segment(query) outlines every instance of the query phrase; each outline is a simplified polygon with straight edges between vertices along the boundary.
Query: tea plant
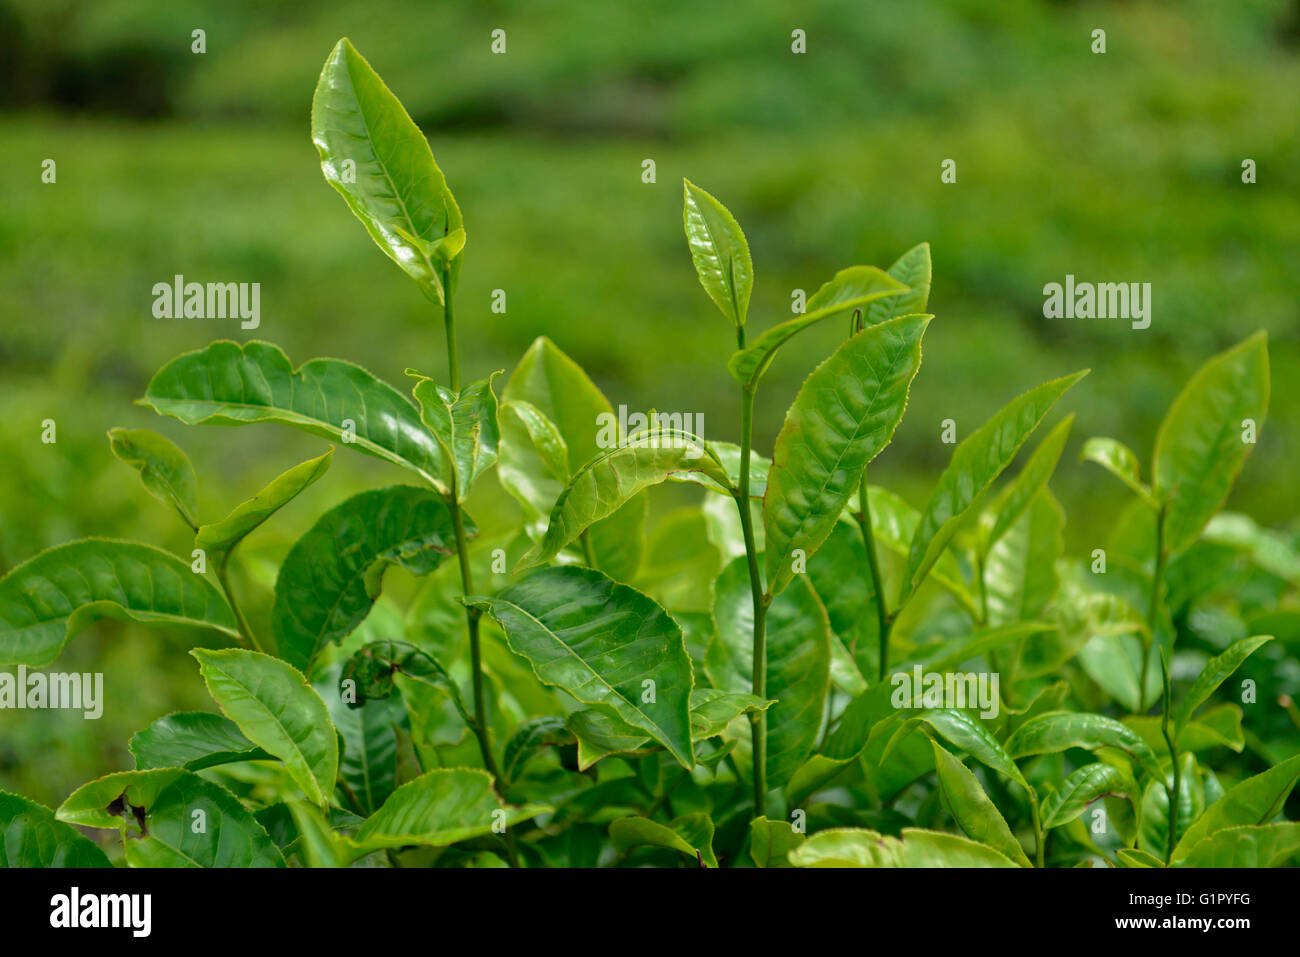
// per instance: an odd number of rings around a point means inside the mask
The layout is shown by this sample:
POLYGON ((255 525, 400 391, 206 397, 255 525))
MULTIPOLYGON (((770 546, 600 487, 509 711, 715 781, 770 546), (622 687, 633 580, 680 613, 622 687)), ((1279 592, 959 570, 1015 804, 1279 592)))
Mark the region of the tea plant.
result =
POLYGON ((360 53, 342 39, 327 59, 313 102, 312 131, 326 177, 383 251, 414 281, 444 324, 446 380, 409 368, 410 397, 357 365, 331 358, 295 364, 272 343, 220 341, 171 361, 150 382, 140 404, 191 425, 285 424, 409 470, 419 483, 363 491, 329 510, 292 546, 277 573, 268 632, 244 616, 228 573, 243 541, 327 471, 336 447, 291 469, 220 519, 203 521, 195 470, 182 449, 152 430, 111 430, 110 448, 195 535, 188 560, 143 543, 87 539, 45 550, 0 579, 0 661, 35 669, 54 664, 68 641, 103 617, 209 632, 227 646, 191 651, 219 712, 165 715, 130 739, 135 767, 83 784, 56 811, 0 791, 0 862, 10 866, 110 866, 109 855, 72 825, 117 831, 128 866, 584 866, 655 863, 701 866, 1024 866, 1095 861, 1127 867, 1280 865, 1300 851, 1300 825, 1280 816, 1300 772, 1293 717, 1248 693, 1240 700, 1268 713, 1243 730, 1243 709, 1215 693, 1256 652, 1276 672, 1287 653, 1247 622, 1278 624, 1294 642, 1300 563, 1293 541, 1220 509, 1262 426, 1268 399, 1267 347, 1261 333, 1208 362, 1177 397, 1157 435, 1148 485, 1134 453, 1113 439, 1089 439, 1082 452, 1132 489, 1135 503, 1087 563, 1063 555, 1064 512, 1048 488, 1073 424, 1069 415, 1047 431, 1010 482, 997 483, 1083 371, 1029 389, 960 441, 920 511, 868 479, 868 464, 889 446, 920 368, 932 263, 923 243, 885 270, 859 265, 838 272, 793 316, 751 337, 747 321, 755 270, 741 226, 712 195, 686 181, 683 226, 699 282, 737 334, 727 368, 738 390, 740 444, 709 440, 660 413, 620 432, 605 395, 549 339, 536 340, 498 392, 497 373, 462 385, 453 302, 467 243, 462 215, 423 136, 360 53), (794 335, 830 319, 848 332, 795 395, 769 459, 753 449, 755 398, 766 371, 794 335), (517 531, 481 535, 465 504, 492 469, 523 515, 517 531), (669 480, 697 485, 701 503, 671 514, 646 542, 646 491, 669 480), (390 565, 424 581, 405 616, 379 598, 390 565), (1247 753, 1220 778, 1205 757, 1247 753))

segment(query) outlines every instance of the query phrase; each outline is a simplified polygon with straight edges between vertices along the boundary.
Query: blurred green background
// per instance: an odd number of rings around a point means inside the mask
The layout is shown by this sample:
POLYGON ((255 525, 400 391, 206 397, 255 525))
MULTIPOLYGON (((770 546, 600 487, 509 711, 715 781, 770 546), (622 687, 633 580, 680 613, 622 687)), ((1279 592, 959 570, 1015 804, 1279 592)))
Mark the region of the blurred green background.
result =
MULTIPOLYGON (((456 311, 467 378, 511 368, 534 336, 548 335, 585 367, 615 405, 703 413, 710 437, 737 439, 737 400, 725 366, 735 335, 697 285, 681 231, 681 177, 716 193, 747 229, 758 276, 749 320, 757 329, 789 315, 792 289, 810 292, 847 264, 887 264, 918 240, 932 242, 935 275, 924 365, 896 440, 871 473, 919 507, 952 449, 939 442, 940 420, 954 417, 961 437, 1024 388, 1086 365, 1094 371, 1063 403, 1079 417, 1054 487, 1070 515, 1069 544, 1076 555, 1104 538, 1127 494, 1117 482, 1076 460, 1082 438, 1100 433, 1126 440, 1147 462, 1158 421, 1179 388, 1206 358, 1260 328, 1269 330, 1274 389, 1268 424, 1229 505, 1267 524, 1295 530, 1300 424, 1297 283, 1300 249, 1300 7, 1295 0, 1148 2, 679 2, 340 2, 0 0, 0 149, 6 168, 0 230, 0 431, 0 572, 54 543, 90 535, 139 538, 188 554, 190 539, 111 454, 103 432, 113 425, 157 428, 182 444, 199 468, 205 521, 219 517, 283 469, 323 450, 324 443, 280 429, 188 429, 130 404, 166 359, 220 337, 272 339, 297 363, 317 354, 352 358, 399 386, 406 366, 445 373, 440 317, 371 241, 323 179, 309 133, 309 103, 324 56, 342 34, 350 37, 424 128, 464 212, 469 242, 456 311), (179 272, 191 280, 261 282, 261 328, 245 332, 232 320, 155 320, 150 288, 179 272), (1152 282, 1153 324, 1141 332, 1118 320, 1044 320, 1042 287, 1070 273, 1082 281, 1152 282), (58 443, 41 444, 41 421, 56 420, 58 443), (491 30, 506 30, 507 53, 490 53, 491 30), (506 315, 489 311, 495 288, 507 290, 506 315), (957 183, 940 183, 940 163, 956 160, 957 183), (807 54, 791 53, 793 29, 807 31, 807 54), (1240 182, 1244 158, 1257 162, 1258 183, 1240 182), (1106 30, 1107 53, 1091 53, 1092 30, 1106 30), (40 182, 44 159, 57 161, 57 183, 40 182), (192 30, 206 31, 206 53, 191 53, 192 30), (641 182, 645 158, 656 161, 657 183, 641 182)), ((185 649, 200 638, 104 622, 71 644, 57 669, 105 671, 110 707, 98 723, 67 713, 0 713, 0 785, 55 805, 85 778, 130 766, 126 737, 168 710, 211 707, 185 649)), ((276 557, 324 509, 356 490, 407 478, 369 457, 338 455, 332 472, 251 541, 245 589, 262 596, 276 557)), ((758 443, 767 452, 799 383, 844 332, 819 327, 784 350, 760 396, 758 443)), ((513 506, 486 491, 474 514, 485 528, 514 524, 513 506)))

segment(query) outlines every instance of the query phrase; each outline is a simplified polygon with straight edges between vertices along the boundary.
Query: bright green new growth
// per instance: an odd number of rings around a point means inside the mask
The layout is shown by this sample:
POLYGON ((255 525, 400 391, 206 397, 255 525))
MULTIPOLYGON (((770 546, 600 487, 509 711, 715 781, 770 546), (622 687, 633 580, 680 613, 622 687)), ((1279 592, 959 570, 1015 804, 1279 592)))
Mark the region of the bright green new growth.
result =
POLYGON ((536 339, 500 387, 495 373, 461 385, 453 305, 466 236, 462 215, 425 137, 367 61, 343 38, 326 59, 312 104, 312 133, 326 181, 442 317, 447 381, 409 369, 410 395, 344 359, 313 358, 296 367, 273 343, 219 341, 171 360, 153 377, 140 404, 188 424, 284 424, 333 443, 215 521, 202 522, 195 466, 173 442, 148 429, 110 429, 110 448, 195 536, 187 558, 145 544, 83 538, 44 551, 0 577, 0 664, 48 667, 79 632, 85 643, 138 637, 104 619, 164 626, 178 642, 244 645, 192 650, 215 709, 161 715, 129 740, 135 767, 86 782, 54 810, 0 790, 0 866, 602 866, 775 867, 1282 866, 1300 855, 1300 825, 1286 819, 1286 803, 1300 776, 1295 710, 1263 720, 1236 704, 1235 679, 1276 672, 1293 652, 1300 555, 1292 538, 1220 510, 1267 414, 1270 369, 1262 332, 1207 362, 1174 401, 1157 435, 1147 485, 1138 456, 1117 439, 1087 439, 1079 456, 1114 473, 1136 496, 1089 561, 1065 554, 1066 513, 1050 484, 1069 443, 1074 414, 1044 423, 1085 371, 1035 386, 966 433, 920 509, 867 476, 904 417, 931 331, 929 244, 911 247, 887 269, 850 265, 820 287, 803 311, 749 337, 755 271, 742 227, 717 198, 685 180, 682 227, 700 286, 737 332, 726 366, 740 401, 735 443, 673 427, 621 434, 611 403, 578 364, 547 338, 536 339), (419 484, 386 484, 329 503, 283 556, 272 587, 246 573, 259 614, 244 615, 227 572, 247 567, 240 546, 326 475, 338 446, 405 469, 419 484), (765 371, 797 334, 830 318, 848 327, 795 393, 771 451, 755 449, 756 396, 765 371), (999 678, 990 699, 949 700, 923 679, 999 678), (648 499, 670 480, 689 502, 647 531, 648 499), (475 523, 464 507, 488 508, 491 472, 519 519, 475 523), (107 854, 77 827, 117 832, 107 854), (1252 766, 1236 773, 1218 755, 1248 752, 1252 766), (199 834, 189 824, 200 809, 221 827, 199 834), (1105 801, 1105 835, 1088 827, 1105 801))

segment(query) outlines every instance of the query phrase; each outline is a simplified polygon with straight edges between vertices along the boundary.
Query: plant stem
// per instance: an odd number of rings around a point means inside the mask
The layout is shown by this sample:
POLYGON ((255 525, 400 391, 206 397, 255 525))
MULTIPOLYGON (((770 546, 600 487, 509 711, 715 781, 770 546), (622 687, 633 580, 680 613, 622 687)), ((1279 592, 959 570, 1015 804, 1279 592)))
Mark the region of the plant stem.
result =
POLYGON ((1162 715, 1161 730, 1170 754, 1173 779, 1172 792, 1169 796, 1169 808, 1165 860, 1166 866, 1170 863, 1172 852, 1177 840, 1177 819, 1181 788, 1181 775, 1175 741, 1169 730, 1169 716, 1172 704, 1172 687, 1167 665, 1162 658, 1162 715))
POLYGON ((234 595, 228 579, 227 566, 230 553, 226 553, 216 570, 216 576, 223 592, 236 618, 241 634, 241 644, 245 647, 250 647, 259 652, 266 653, 246 619, 234 595))
POLYGON ((1036 866, 1040 869, 1044 867, 1045 855, 1045 834, 1041 826, 1040 814, 1036 792, 1031 789, 1029 796, 1033 825, 1036 837, 1036 845, 1035 854, 1036 866))
POLYGON ((444 307, 444 322, 448 361, 449 379, 450 388, 458 394, 460 387, 457 349, 450 284, 450 274, 449 263, 443 262, 441 269, 441 277, 444 307))
POLYGON ((863 537, 876 598, 875 603, 877 615, 879 642, 878 680, 884 680, 887 668, 889 639, 892 626, 892 619, 886 608, 886 592, 875 542, 869 503, 866 468, 860 477, 858 490, 860 507, 857 517, 863 537))
MULTIPOLYGON (((765 621, 769 600, 765 594, 757 557, 750 499, 750 469, 755 391, 753 385, 742 388, 742 431, 739 480, 736 495, 745 547, 750 580, 753 609, 753 657, 752 694, 766 701, 766 664, 765 621)), ((766 711, 757 711, 750 714, 753 761, 753 788, 756 817, 765 817, 766 775, 766 711)), ((738 330, 738 338, 743 349, 743 330, 738 330)))
POLYGON ((1143 655, 1139 696, 1139 705, 1145 702, 1151 652, 1156 642, 1160 591, 1167 558, 1163 540, 1163 523, 1165 512, 1163 505, 1156 513, 1156 548, 1155 564, 1147 614, 1147 621, 1150 633, 1143 655))

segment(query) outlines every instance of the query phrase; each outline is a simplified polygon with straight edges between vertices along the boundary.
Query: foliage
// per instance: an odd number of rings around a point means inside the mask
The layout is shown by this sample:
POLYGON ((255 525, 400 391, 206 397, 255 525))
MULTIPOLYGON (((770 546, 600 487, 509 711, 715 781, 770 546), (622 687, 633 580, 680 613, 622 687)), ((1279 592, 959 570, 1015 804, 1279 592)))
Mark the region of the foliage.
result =
POLYGON ((325 62, 311 111, 323 172, 376 243, 412 279, 444 323, 447 379, 412 371, 411 397, 351 362, 314 358, 297 367, 274 344, 219 342, 171 361, 152 380, 141 403, 188 424, 283 425, 406 470, 415 481, 365 490, 324 512, 279 563, 268 634, 251 626, 229 572, 245 560, 244 541, 330 468, 331 450, 284 473, 222 520, 201 524, 196 471, 177 445, 148 430, 111 431, 111 449, 196 538, 188 561, 148 544, 86 538, 45 551, 0 578, 0 662, 44 668, 96 619, 120 617, 240 644, 191 651, 218 710, 164 715, 130 741, 136 766, 80 786, 55 810, 0 792, 0 864, 105 864, 104 852, 73 826, 119 832, 112 854, 132 866, 579 866, 654 863, 699 866, 1060 866, 1099 860, 1115 866, 1283 865, 1300 849, 1284 807, 1298 777, 1294 726, 1245 737, 1234 675, 1247 676, 1240 702, 1255 706, 1263 666, 1294 655, 1299 557, 1289 541, 1221 508, 1264 423, 1270 386, 1266 336, 1258 333, 1206 363, 1174 401, 1158 433, 1147 484, 1139 457, 1113 439, 1090 439, 1083 455, 1117 474, 1136 495, 1110 543, 1083 562, 1064 555, 1064 514, 1049 488, 1073 420, 1065 416, 1039 440, 1009 482, 1002 478, 1086 369, 1028 388, 959 442, 921 509, 867 479, 904 416, 929 327, 930 247, 918 244, 887 269, 853 265, 828 279, 799 314, 752 335, 753 258, 740 224, 713 195, 687 181, 683 220, 691 262, 738 344, 716 367, 730 373, 741 411, 738 446, 672 427, 601 431, 609 403, 581 368, 546 338, 536 341, 497 394, 494 374, 462 387, 453 303, 468 240, 459 208, 421 132, 371 67, 345 38, 325 62), (818 323, 848 332, 797 390, 768 459, 754 450, 756 395, 791 344, 818 323), (485 535, 465 510, 470 493, 491 474, 524 508, 525 522, 507 535, 485 535), (646 540, 646 499, 675 481, 695 495, 667 533, 646 540), (961 665, 992 681, 992 699, 951 701, 912 675, 953 679, 961 665), (422 583, 403 620, 384 602, 390 566, 422 583), (1222 782, 1210 761, 1221 750, 1250 751, 1261 772, 1222 782), (1173 669, 1185 634, 1217 646, 1190 676, 1173 669))

